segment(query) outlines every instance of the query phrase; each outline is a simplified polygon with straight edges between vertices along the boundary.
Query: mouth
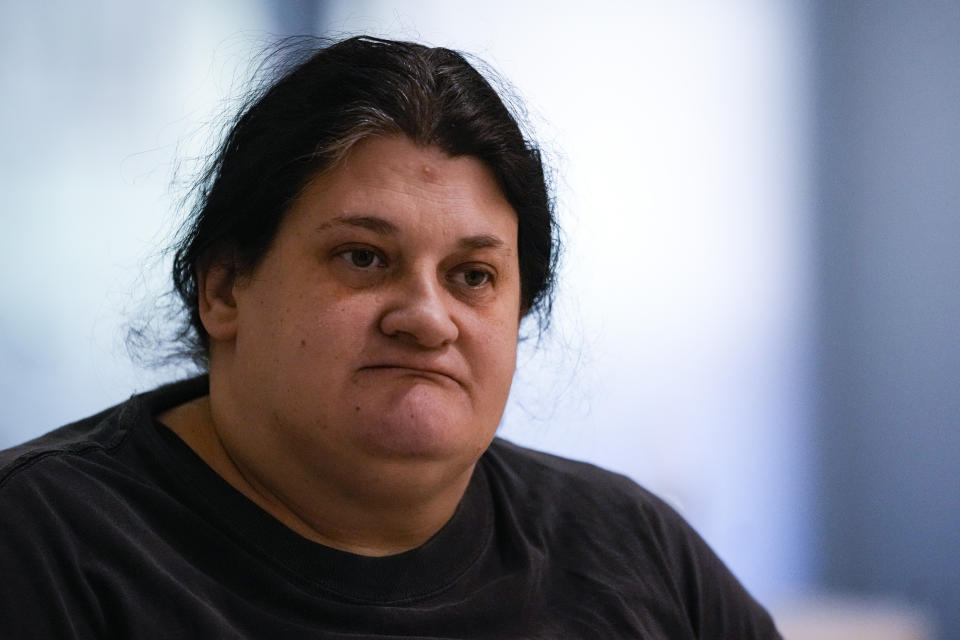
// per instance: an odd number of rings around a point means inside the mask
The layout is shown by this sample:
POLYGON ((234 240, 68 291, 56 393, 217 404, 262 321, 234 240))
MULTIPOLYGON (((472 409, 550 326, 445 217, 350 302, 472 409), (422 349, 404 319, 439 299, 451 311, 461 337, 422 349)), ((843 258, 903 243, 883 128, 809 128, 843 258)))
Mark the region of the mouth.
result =
POLYGON ((436 382, 441 382, 448 383, 452 381, 458 385, 462 386, 461 381, 451 372, 441 369, 420 367, 402 364, 379 364, 362 367, 360 371, 379 371, 396 374, 402 376, 419 377, 436 382))

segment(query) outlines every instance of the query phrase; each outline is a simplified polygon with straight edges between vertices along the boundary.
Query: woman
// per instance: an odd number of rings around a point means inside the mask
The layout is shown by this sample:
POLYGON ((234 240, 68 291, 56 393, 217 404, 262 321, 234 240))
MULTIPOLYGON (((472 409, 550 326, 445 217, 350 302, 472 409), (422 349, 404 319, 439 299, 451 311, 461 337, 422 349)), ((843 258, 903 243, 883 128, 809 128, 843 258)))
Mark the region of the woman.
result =
POLYGON ((460 55, 445 49, 360 37, 327 46, 283 75, 239 116, 201 184, 199 204, 176 251, 173 281, 186 309, 185 345, 209 375, 162 388, 4 453, 0 489, 5 525, 0 536, 0 613, 12 637, 186 637, 777 638, 771 620, 678 514, 626 478, 586 465, 523 449, 495 438, 513 376, 520 320, 533 313, 546 323, 556 258, 555 228, 541 160, 495 91, 460 55))

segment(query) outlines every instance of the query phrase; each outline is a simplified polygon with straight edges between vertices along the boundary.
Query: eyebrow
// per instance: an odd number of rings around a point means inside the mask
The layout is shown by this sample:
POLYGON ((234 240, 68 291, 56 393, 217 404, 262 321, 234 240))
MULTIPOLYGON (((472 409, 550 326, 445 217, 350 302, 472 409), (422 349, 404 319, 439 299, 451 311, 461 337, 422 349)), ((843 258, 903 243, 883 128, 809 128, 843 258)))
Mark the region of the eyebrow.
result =
POLYGON ((329 228, 340 225, 362 228, 372 231, 381 235, 396 235, 399 231, 398 227, 389 221, 379 217, 373 216, 337 216, 323 223, 316 227, 316 231, 323 231, 329 228))
POLYGON ((458 241, 458 246, 464 249, 477 249, 492 248, 496 249, 505 248, 505 242, 497 236, 486 234, 482 234, 463 238, 458 241))
MULTIPOLYGON (((389 221, 377 216, 358 215, 356 216, 336 216, 316 227, 316 231, 320 232, 336 226, 348 226, 366 229, 381 235, 397 235, 400 231, 396 225, 389 221)), ((497 236, 489 234, 479 234, 459 239, 457 245, 463 249, 483 249, 487 248, 500 249, 506 247, 506 243, 497 236)))

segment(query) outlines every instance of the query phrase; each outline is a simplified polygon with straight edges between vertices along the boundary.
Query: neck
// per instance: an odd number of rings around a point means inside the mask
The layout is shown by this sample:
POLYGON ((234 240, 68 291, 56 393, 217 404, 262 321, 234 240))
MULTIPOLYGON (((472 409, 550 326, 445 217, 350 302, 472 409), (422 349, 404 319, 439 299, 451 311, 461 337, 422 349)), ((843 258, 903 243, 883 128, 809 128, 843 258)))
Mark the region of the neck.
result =
POLYGON ((289 528, 307 539, 340 550, 367 556, 386 556, 416 548, 433 536, 453 515, 471 478, 474 465, 452 470, 441 464, 422 461, 383 461, 375 465, 353 464, 349 461, 318 470, 295 451, 286 452, 268 443, 236 436, 228 429, 219 428, 217 419, 209 395, 173 408, 157 418, 174 432, 229 484, 289 528))

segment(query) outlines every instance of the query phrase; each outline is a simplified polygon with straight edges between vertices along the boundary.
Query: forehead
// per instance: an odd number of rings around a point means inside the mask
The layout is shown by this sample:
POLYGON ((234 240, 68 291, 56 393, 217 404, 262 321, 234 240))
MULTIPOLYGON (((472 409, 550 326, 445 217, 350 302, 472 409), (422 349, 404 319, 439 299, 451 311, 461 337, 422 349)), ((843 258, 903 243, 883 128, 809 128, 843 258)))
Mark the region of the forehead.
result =
POLYGON ((401 226, 432 225, 489 226, 508 230, 514 247, 516 234, 516 213, 505 197, 490 169, 479 159, 469 156, 450 156, 437 147, 416 145, 405 136, 370 138, 357 143, 344 160, 309 183, 293 207, 291 213, 307 214, 317 221, 352 216, 380 217, 401 226))

